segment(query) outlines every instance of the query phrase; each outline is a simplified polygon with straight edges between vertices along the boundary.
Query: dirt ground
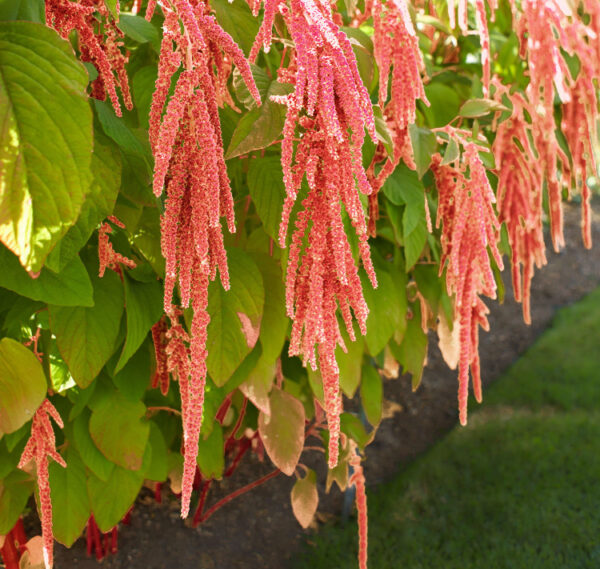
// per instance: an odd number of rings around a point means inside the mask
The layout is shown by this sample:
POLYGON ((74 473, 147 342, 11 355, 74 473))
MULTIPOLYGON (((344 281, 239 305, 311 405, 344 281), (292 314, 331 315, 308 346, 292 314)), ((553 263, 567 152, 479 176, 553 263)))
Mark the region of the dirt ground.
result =
MULTIPOLYGON (((228 504, 197 529, 189 528, 179 517, 179 504, 166 496, 162 504, 156 504, 149 491, 139 499, 132 513, 130 526, 121 526, 119 533, 119 554, 104 560, 102 566, 113 569, 285 569, 293 555, 314 530, 302 530, 293 517, 289 497, 294 480, 281 475, 228 504)), ((579 207, 569 204, 565 209, 566 249, 559 254, 548 252, 548 264, 532 280, 532 326, 523 324, 520 306, 513 301, 509 284, 503 306, 489 301, 491 331, 480 335, 481 366, 484 383, 491 382, 510 366, 548 325, 557 309, 576 301, 600 284, 600 215, 594 217, 594 248, 588 252, 581 244, 579 225, 579 207)), ((425 451, 458 421, 456 372, 446 368, 433 337, 429 349, 429 359, 420 388, 412 394, 409 377, 386 381, 385 398, 398 404, 403 409, 382 424, 375 440, 368 448, 365 468, 368 484, 376 484, 397 474, 406 463, 425 451)), ((263 465, 250 456, 231 479, 226 479, 209 497, 209 506, 221 497, 270 471, 272 467, 267 459, 263 465)), ((59 569, 73 568, 92 569, 98 567, 97 561, 86 557, 84 539, 80 539, 70 551, 57 544, 55 551, 55 566, 59 569)), ((309 466, 320 465, 321 484, 319 489, 325 518, 340 515, 343 497, 337 488, 325 497, 323 456, 302 458, 309 466)), ((600 201, 596 200, 595 210, 600 211, 600 201)))

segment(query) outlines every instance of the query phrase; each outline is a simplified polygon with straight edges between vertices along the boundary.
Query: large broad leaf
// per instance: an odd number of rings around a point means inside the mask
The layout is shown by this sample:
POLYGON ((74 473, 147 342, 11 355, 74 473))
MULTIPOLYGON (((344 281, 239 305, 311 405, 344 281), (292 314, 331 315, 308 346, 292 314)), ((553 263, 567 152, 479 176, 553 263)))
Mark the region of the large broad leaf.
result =
POLYGON ((47 389, 46 379, 41 364, 33 353, 21 344, 9 338, 3 338, 0 342, 0 432, 10 433, 15 431, 32 418, 34 414, 45 398, 47 389))
POLYGON ((139 348, 151 328, 161 317, 163 310, 163 301, 162 287, 158 281, 143 283, 134 280, 124 274, 124 283, 126 312, 127 334, 123 350, 114 372, 121 370, 127 362, 139 348))
POLYGON ((88 240, 98 225, 108 216, 112 213, 121 183, 121 159, 118 150, 107 138, 99 133, 96 133, 94 152, 92 156, 91 168, 93 177, 88 196, 82 206, 80 215, 75 224, 57 244, 49 256, 46 265, 53 270, 60 271, 67 263, 73 259, 88 240))
POLYGON ((118 465, 130 470, 140 470, 148 439, 150 427, 148 422, 143 419, 146 409, 144 403, 130 401, 116 389, 109 397, 103 398, 93 411, 89 425, 91 437, 98 448, 106 458, 118 465))
POLYGON ((77 452, 70 449, 66 458, 67 467, 65 468, 52 461, 49 467, 49 477, 53 510, 53 531, 55 539, 69 548, 81 534, 90 516, 90 504, 87 489, 87 477, 84 463, 77 452))
POLYGON ((315 514, 319 501, 316 482, 316 474, 314 470, 309 469, 305 477, 297 480, 292 489, 291 494, 291 502, 293 511, 296 518, 303 528, 308 528, 315 514))
POLYGON ((90 164, 93 145, 92 117, 86 92, 88 73, 76 59, 70 44, 44 25, 30 22, 0 22, 0 174, 0 240, 19 257, 20 262, 26 269, 36 272, 40 270, 47 255, 58 240, 76 221, 91 181, 90 164))
POLYGON ((133 503, 142 486, 144 478, 142 474, 116 466, 106 481, 101 480, 91 473, 87 483, 92 512, 100 530, 104 532, 110 531, 125 515, 133 503))
POLYGON ((168 475, 168 460, 167 462, 168 451, 164 436, 156 423, 150 421, 150 433, 148 443, 152 451, 151 453, 152 457, 149 467, 144 474, 145 478, 156 481, 162 482, 166 480, 168 475))
POLYGON ((44 267, 36 278, 32 278, 20 264, 16 256, 10 252, 7 248, 0 244, 0 286, 16 292, 25 297, 44 302, 61 306, 93 306, 93 291, 91 282, 87 272, 81 260, 77 257, 73 258, 58 274, 44 267))
POLYGON ((304 435, 305 413, 303 404, 292 395, 276 387, 270 394, 270 415, 260 412, 258 423, 258 429, 266 450, 273 463, 284 473, 291 476, 294 472, 304 446, 304 435))
POLYGON ((51 329, 55 336, 59 350, 78 386, 85 388, 90 384, 116 349, 115 343, 118 337, 122 312, 124 307, 123 294, 123 287, 119 278, 113 271, 107 271, 102 279, 94 275, 92 279, 94 287, 94 306, 90 308, 49 306, 51 329))
POLYGON ((264 292, 262 276, 252 258, 239 249, 231 248, 227 251, 231 290, 225 291, 218 280, 211 283, 209 289, 208 311, 211 319, 207 332, 207 366, 209 374, 217 386, 223 386, 235 370, 254 347, 258 338, 263 310, 264 292))
POLYGON ((6 535, 13 527, 23 512, 28 499, 32 491, 32 485, 30 477, 27 473, 19 470, 15 470, 0 482, 0 535, 6 535))
POLYGON ((266 147, 276 140, 282 132, 285 120, 286 106, 270 100, 271 95, 285 95, 290 93, 293 89, 292 85, 279 83, 274 79, 269 86, 261 106, 252 110, 244 115, 239 121, 234 131, 225 156, 226 160, 266 147))
POLYGON ((247 176, 248 189, 257 212, 262 222, 265 232, 276 242, 278 241, 279 229, 285 195, 281 162, 278 156, 267 156, 251 160, 247 176))

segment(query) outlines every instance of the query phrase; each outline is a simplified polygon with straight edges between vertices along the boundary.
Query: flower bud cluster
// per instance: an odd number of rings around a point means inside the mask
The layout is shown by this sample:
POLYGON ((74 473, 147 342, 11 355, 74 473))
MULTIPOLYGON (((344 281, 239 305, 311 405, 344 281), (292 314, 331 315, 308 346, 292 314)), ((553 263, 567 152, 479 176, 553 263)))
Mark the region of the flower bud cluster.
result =
MULTIPOLYGON (((65 40, 73 30, 77 31, 81 61, 92 63, 98 72, 98 76, 92 83, 91 94, 95 99, 105 100, 108 95, 117 116, 121 116, 122 112, 116 88, 118 83, 126 109, 131 110, 133 106, 125 66, 128 61, 128 54, 123 52, 123 33, 117 26, 118 19, 114 19, 107 7, 105 0, 46 0, 46 24, 55 29, 65 40)), ((119 9, 117 1, 116 11, 118 15, 119 9)))

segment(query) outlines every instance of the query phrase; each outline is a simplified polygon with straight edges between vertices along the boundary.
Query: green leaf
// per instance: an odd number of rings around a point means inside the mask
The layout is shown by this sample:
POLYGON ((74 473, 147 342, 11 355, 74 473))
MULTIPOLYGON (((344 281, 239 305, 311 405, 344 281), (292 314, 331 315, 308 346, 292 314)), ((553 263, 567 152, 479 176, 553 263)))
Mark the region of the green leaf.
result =
POLYGON ((117 373, 113 375, 113 382, 117 388, 121 391, 124 396, 133 401, 137 401, 142 398, 149 385, 151 376, 151 357, 154 361, 154 350, 150 348, 150 343, 144 343, 128 361, 126 365, 117 373))
POLYGON ((420 383, 423 371, 427 350, 428 339, 421 327, 421 318, 420 303, 417 302, 412 305, 413 315, 407 322, 406 332, 400 344, 393 342, 390 343, 390 347, 394 356, 403 367, 404 371, 412 374, 412 383, 413 391, 416 390, 420 383))
POLYGON ((0 342, 0 432, 10 433, 18 430, 23 424, 32 419, 34 414, 45 398, 47 390, 47 382, 41 364, 33 353, 23 345, 9 338, 3 338, 0 342))
POLYGON ((124 468, 131 470, 140 470, 148 439, 150 427, 148 422, 143 419, 146 409, 144 403, 131 401, 118 391, 116 389, 110 396, 102 400, 93 411, 89 425, 90 434, 95 444, 108 460, 124 468))
POLYGON ((67 467, 64 468, 52 460, 49 466, 49 477, 53 514, 52 518, 54 538, 65 546, 70 547, 81 534, 90 516, 90 503, 87 491, 87 477, 84 463, 76 451, 69 449, 66 459, 67 467))
POLYGON ((254 108, 240 119, 234 131, 225 156, 227 160, 257 150, 267 147, 281 135, 285 121, 286 111, 285 105, 275 103, 269 98, 273 95, 286 95, 293 91, 293 87, 288 84, 283 84, 273 80, 269 86, 260 108, 254 108))
POLYGON ((458 159, 460 155, 460 151, 459 146, 455 138, 451 138, 448 143, 441 165, 445 165, 453 162, 458 159))
POLYGON ((91 473, 87 483, 92 512, 100 530, 104 532, 110 531, 125 515, 135 500, 142 486, 144 478, 142 474, 116 466, 106 481, 101 480, 91 473))
POLYGON ((126 36, 139 43, 150 43, 157 53, 160 49, 160 37, 157 28, 141 16, 124 13, 119 16, 118 26, 125 34, 126 36))
POLYGON ((279 356, 283 347, 289 323, 285 307, 285 290, 280 262, 265 254, 253 253, 252 257, 261 273, 263 281, 266 285, 263 315, 261 323, 260 340, 262 347, 262 356, 269 362, 274 362, 279 356))
POLYGON ((510 110, 499 102, 487 99, 472 99, 465 102, 460 108, 459 115, 466 118, 475 118, 484 116, 495 111, 505 111, 510 110))
POLYGON ((316 480, 316 472, 309 468, 304 478, 299 478, 295 483, 291 492, 291 499, 292 509, 296 518, 302 527, 306 529, 311 523, 317 508, 319 502, 316 480))
POLYGON ((389 273, 385 270, 377 268, 378 289, 373 289, 365 275, 361 273, 361 280, 363 284, 363 293, 369 309, 369 315, 367 319, 367 332, 365 339, 370 355, 375 356, 386 346, 399 324, 401 317, 401 307, 398 292, 389 273))
POLYGON ((198 446, 197 464, 202 474, 205 479, 221 479, 224 468, 224 447, 223 430, 220 424, 216 421, 209 435, 206 439, 200 439, 198 446))
POLYGON ((258 338, 263 310, 264 291, 261 273, 250 256, 239 249, 231 248, 227 250, 230 281, 230 291, 225 291, 217 280, 209 284, 208 312, 211 318, 207 333, 207 366, 209 374, 217 386, 223 386, 235 370, 253 348, 258 338))
POLYGON ((249 53, 258 31, 259 23, 258 19, 254 17, 247 3, 243 0, 234 0, 230 2, 227 0, 211 0, 211 7, 215 12, 217 20, 222 28, 231 35, 234 40, 241 48, 247 56, 249 53))
POLYGON ((76 59, 69 43, 43 24, 24 22, 0 22, 0 122, 3 126, 0 136, 0 241, 19 257, 20 262, 28 271, 39 272, 51 248, 77 219, 91 180, 90 166, 93 143, 92 118, 86 92, 88 73, 76 59))
POLYGON ((146 337, 151 328, 160 318, 163 312, 163 298, 162 287, 158 280, 146 283, 142 283, 130 278, 126 273, 123 280, 125 295, 127 334, 123 350, 115 369, 115 373, 122 369, 129 359, 138 349, 146 337))
POLYGON ((73 423, 72 439, 84 463, 96 476, 102 480, 107 481, 116 465, 108 460, 95 445, 91 437, 89 430, 89 425, 91 413, 86 408, 82 413, 77 416, 73 423))
POLYGON ((155 481, 162 482, 166 480, 168 475, 168 463, 167 459, 168 451, 166 443, 162 433, 159 427, 154 422, 150 422, 150 430, 148 442, 152 450, 152 455, 150 465, 144 474, 145 478, 155 481))
POLYGON ((369 435, 366 431, 364 426, 358 417, 349 413, 342 413, 340 416, 340 430, 350 438, 355 441, 360 448, 366 447, 373 439, 375 431, 372 431, 369 435))
POLYGON ((254 368, 240 386, 242 393, 261 411, 270 415, 269 393, 272 387, 276 372, 276 363, 263 355, 262 354, 254 368))
POLYGON ((106 5, 112 16, 116 19, 118 19, 119 15, 117 8, 118 4, 118 0, 104 0, 106 5))
POLYGON ((402 162, 386 180, 382 187, 385 196, 395 205, 405 205, 410 203, 411 205, 420 199, 421 204, 423 204, 425 188, 422 182, 415 171, 410 169, 402 162))
MULTIPOLYGON (((428 232, 425 219, 421 218, 409 234, 405 232, 404 239, 404 249, 406 268, 407 271, 413 267, 420 257, 427 240, 428 232)), ((405 210, 405 216, 408 209, 405 210)), ((404 226, 406 232, 406 223, 404 226)))
POLYGON ((452 121, 458 114, 461 102, 461 99, 454 85, 449 85, 439 82, 432 82, 425 86, 425 93, 430 103, 430 107, 423 107, 423 113, 425 116, 429 127, 435 128, 444 126, 452 121))
POLYGON ((45 22, 45 5, 44 0, 0 0, 0 21, 19 20, 29 21, 42 23, 45 22))
POLYGON ((427 171, 431 163, 432 156, 437 151, 437 142, 435 134, 430 130, 411 124, 409 127, 409 133, 413 149, 415 162, 419 178, 422 178, 423 174, 427 171))
POLYGON ((157 65, 148 65, 140 69, 133 75, 132 84, 132 93, 134 102, 134 106, 137 112, 139 121, 142 126, 147 129, 149 124, 149 113, 157 75, 157 65))
POLYGON ((132 154, 136 156, 145 157, 148 155, 148 151, 129 128, 125 123, 124 119, 117 117, 112 106, 105 102, 94 99, 93 101, 96 112, 104 133, 114 141, 124 152, 132 154))
POLYGON ((361 389, 360 390, 362 406, 365 412, 367 419, 371 425, 376 426, 380 423, 382 416, 383 388, 382 380, 380 375, 376 368, 371 365, 364 365, 362 369, 361 389))
POLYGON ((335 357, 340 371, 339 380, 340 387, 343 393, 349 398, 353 397, 360 381, 361 375, 361 369, 365 342, 364 337, 355 331, 356 340, 351 342, 344 327, 341 330, 347 350, 345 353, 340 346, 336 347, 335 357))
POLYGON ((5 247, 0 244, 0 286, 18 293, 23 296, 50 304, 55 304, 61 306, 93 306, 93 290, 89 276, 81 260, 77 256, 65 266, 58 274, 44 267, 36 278, 32 278, 20 264, 16 256, 5 247))
POLYGON ((57 272, 63 269, 67 263, 74 259, 81 248, 86 244, 93 232, 102 221, 112 213, 117 197, 121 183, 121 161, 120 154, 111 141, 100 133, 96 133, 94 152, 92 156, 91 168, 93 177, 89 193, 82 206, 80 215, 75 224, 57 244, 48 257, 46 265, 57 272))
POLYGON ((60 352, 78 386, 84 388, 90 384, 116 349, 115 343, 119 333, 121 317, 124 307, 122 283, 114 271, 107 271, 102 279, 94 275, 92 279, 94 287, 94 306, 90 308, 49 306, 51 330, 56 337, 56 341, 60 352))
POLYGON ((247 181, 249 192, 257 212, 262 222, 264 230, 274 241, 278 243, 279 229, 285 195, 281 162, 279 156, 266 156, 250 160, 247 181))
POLYGON ((16 523, 18 519, 22 514, 33 488, 29 475, 24 472, 19 470, 15 470, 2 480, 0 480, 0 535, 5 535, 9 533, 16 523))
POLYGON ((258 423, 258 429, 268 455, 276 466, 287 475, 291 476, 294 472, 304 446, 304 435, 305 413, 303 404, 293 396, 278 388, 273 388, 270 397, 270 415, 260 412, 258 423))

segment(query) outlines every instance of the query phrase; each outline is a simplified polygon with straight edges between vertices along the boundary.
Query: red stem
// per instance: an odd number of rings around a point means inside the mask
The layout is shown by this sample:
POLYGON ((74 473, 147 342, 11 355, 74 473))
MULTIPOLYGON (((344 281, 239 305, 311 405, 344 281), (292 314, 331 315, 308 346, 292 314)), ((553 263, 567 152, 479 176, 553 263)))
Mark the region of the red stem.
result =
POLYGON ((25 547, 28 540, 24 527, 22 518, 19 518, 14 527, 12 531, 13 531, 16 541, 18 542, 21 553, 25 550, 25 547))
POLYGON ((231 405, 231 403, 233 392, 226 396, 215 416, 215 419, 222 425, 225 417, 231 405))
POLYGON ((202 514, 206 500, 213 480, 207 480, 204 484, 201 491, 197 508, 193 518, 192 527, 196 527, 202 520, 202 514))
POLYGON ((235 471, 244 455, 251 446, 251 440, 246 438, 240 442, 237 454, 230 465, 224 473, 224 477, 230 477, 235 471))
POLYGON ((4 546, 0 550, 0 556, 3 561, 5 569, 19 569, 19 562, 20 554, 16 546, 16 539, 13 535, 13 530, 11 530, 5 538, 4 546))
POLYGON ((281 472, 279 469, 275 469, 275 470, 249 484, 233 492, 220 500, 211 507, 206 512, 198 521, 198 523, 202 523, 209 518, 219 509, 237 497, 249 491, 275 477, 281 472))
POLYGON ((242 406, 238 418, 234 427, 226 442, 225 447, 226 452, 231 446, 231 442, 235 437, 241 425, 245 415, 248 399, 244 398, 242 406))
POLYGON ((86 552, 88 557, 91 557, 93 548, 93 543, 91 525, 91 519, 89 519, 87 523, 86 540, 86 552))
POLYGON ((111 533, 111 553, 115 555, 118 551, 118 529, 116 525, 112 530, 111 533))

